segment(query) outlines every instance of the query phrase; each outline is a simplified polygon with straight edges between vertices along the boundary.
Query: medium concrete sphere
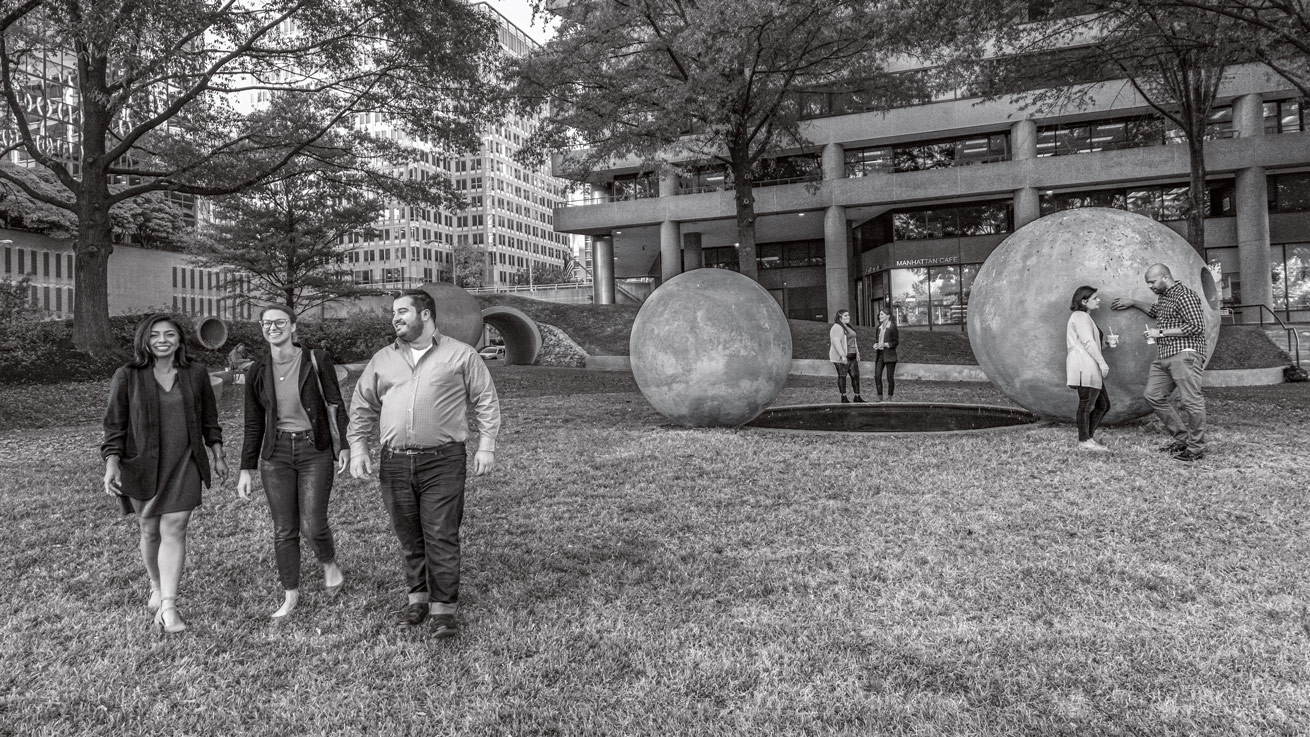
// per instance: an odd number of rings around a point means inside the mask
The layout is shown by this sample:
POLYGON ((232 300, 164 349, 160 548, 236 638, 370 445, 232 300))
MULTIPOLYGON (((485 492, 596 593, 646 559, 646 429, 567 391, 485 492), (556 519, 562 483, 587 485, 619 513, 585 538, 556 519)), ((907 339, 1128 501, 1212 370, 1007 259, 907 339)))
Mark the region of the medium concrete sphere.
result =
POLYGON ((1207 320, 1207 358, 1213 354, 1219 329, 1218 297, 1212 273, 1189 243, 1174 230, 1146 217, 1118 209, 1086 208, 1063 211, 1041 218, 1012 233, 988 258, 975 277, 969 302, 968 331, 973 351, 986 376, 1011 400, 1045 419, 1074 422, 1077 405, 1077 394, 1066 385, 1066 329, 1073 292, 1082 284, 1096 288, 1103 302, 1091 316, 1104 333, 1116 332, 1120 337, 1118 348, 1101 348, 1110 370, 1105 384, 1112 407, 1104 422, 1121 422, 1148 414, 1151 409, 1143 398, 1149 366, 1158 354, 1156 345, 1146 344, 1142 332, 1156 323, 1137 309, 1111 310, 1112 300, 1118 296, 1153 304, 1157 298, 1145 282, 1145 271, 1154 263, 1166 264, 1174 278, 1200 295, 1207 320))
POLYGON ((756 282, 740 274, 722 269, 704 268, 684 273, 663 284, 645 301, 634 322, 630 340, 630 360, 635 381, 650 404, 668 419, 683 425, 703 427, 739 425, 756 417, 780 392, 788 377, 792 355, 792 343, 787 319, 774 298, 756 282))
POLYGON ((477 300, 464 289, 446 282, 429 282, 420 287, 434 298, 436 309, 435 322, 439 332, 475 347, 480 343, 483 330, 482 310, 477 300))

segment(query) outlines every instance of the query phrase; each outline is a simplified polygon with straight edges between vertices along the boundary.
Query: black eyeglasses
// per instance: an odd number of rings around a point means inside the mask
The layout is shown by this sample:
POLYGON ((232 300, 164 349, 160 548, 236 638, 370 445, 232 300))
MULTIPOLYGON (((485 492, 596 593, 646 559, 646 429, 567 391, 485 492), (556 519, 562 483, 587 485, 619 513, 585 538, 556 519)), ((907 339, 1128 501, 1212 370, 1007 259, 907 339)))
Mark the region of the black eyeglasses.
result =
POLYGON ((273 320, 263 320, 259 322, 264 329, 275 328, 280 329, 285 328, 289 321, 288 319, 277 319, 273 320))

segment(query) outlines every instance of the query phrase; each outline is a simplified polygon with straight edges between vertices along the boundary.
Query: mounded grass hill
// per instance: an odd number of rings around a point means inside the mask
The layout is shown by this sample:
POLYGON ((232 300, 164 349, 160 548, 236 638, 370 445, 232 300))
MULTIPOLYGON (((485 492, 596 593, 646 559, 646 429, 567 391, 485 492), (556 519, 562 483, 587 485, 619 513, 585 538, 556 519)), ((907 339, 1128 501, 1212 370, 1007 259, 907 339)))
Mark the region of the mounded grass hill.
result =
MULTIPOLYGON (((559 328, 590 355, 627 355, 631 328, 639 309, 637 305, 558 304, 509 295, 483 295, 478 298, 482 306, 503 305, 517 308, 535 320, 559 328)), ((1216 352, 1209 365, 1213 369, 1267 368, 1288 365, 1291 359, 1260 328, 1252 326, 1222 326, 1216 352)), ((912 363, 973 365, 977 363, 965 331, 902 329, 898 353, 902 361, 912 363)), ((793 353, 795 358, 826 359, 828 354, 828 334, 830 323, 789 319, 793 343, 793 353)), ((876 328, 857 326, 856 331, 862 345, 872 345, 876 340, 876 328)))

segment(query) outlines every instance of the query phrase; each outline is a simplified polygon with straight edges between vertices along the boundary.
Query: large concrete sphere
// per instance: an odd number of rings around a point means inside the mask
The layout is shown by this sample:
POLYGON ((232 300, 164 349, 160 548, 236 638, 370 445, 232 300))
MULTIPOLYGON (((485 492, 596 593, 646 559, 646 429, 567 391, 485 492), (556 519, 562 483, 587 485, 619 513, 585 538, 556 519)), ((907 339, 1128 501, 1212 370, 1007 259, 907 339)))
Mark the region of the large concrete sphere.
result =
POLYGON ((1153 304, 1157 298, 1145 282, 1145 271, 1154 263, 1166 264, 1174 278, 1199 294, 1207 317, 1207 358, 1212 355, 1219 335, 1218 298, 1213 276, 1191 245, 1172 229, 1146 217, 1118 209, 1084 208, 1059 212, 1036 220, 1013 233, 988 257, 975 278, 969 302, 968 331, 973 352, 986 375, 1008 398, 1045 419, 1074 422, 1077 403, 1076 393, 1066 385, 1066 329, 1073 292, 1082 284, 1098 288, 1102 303, 1091 315, 1103 332, 1120 334, 1119 348, 1102 347, 1110 371, 1105 384, 1112 407, 1104 422, 1120 422, 1149 414, 1150 408, 1143 398, 1149 366, 1158 354, 1157 346, 1147 344, 1141 333, 1155 322, 1136 309, 1113 311, 1110 304, 1118 296, 1153 304))
POLYGON ((779 394, 788 377, 792 355, 792 343, 787 319, 776 301, 762 286, 740 274, 722 269, 704 268, 684 273, 664 283, 645 301, 634 322, 630 340, 630 360, 635 381, 650 404, 670 420, 688 426, 736 426, 754 418, 779 394))
POLYGON ((430 282, 422 285, 422 289, 432 296, 436 309, 435 322, 439 332, 475 347, 480 343, 483 330, 482 310, 477 300, 464 289, 446 282, 430 282))

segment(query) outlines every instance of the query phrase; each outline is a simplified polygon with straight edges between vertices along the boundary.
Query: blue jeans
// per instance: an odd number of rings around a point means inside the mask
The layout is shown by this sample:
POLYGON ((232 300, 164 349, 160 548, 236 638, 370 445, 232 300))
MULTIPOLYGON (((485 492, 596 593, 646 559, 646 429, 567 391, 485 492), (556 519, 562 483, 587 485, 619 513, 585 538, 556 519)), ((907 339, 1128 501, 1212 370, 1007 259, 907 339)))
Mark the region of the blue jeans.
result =
POLYGON ((334 477, 334 465, 331 450, 316 450, 311 432, 292 433, 278 430, 272 457, 263 461, 259 467, 274 526, 274 547, 280 582, 285 590, 299 589, 300 572, 300 538, 303 531, 320 563, 332 563, 335 559, 334 539, 327 520, 327 510, 334 477))
POLYGON ((403 553, 405 575, 411 602, 428 601, 453 604, 458 601, 460 578, 460 526, 462 522, 467 461, 464 443, 452 442, 414 454, 383 448, 379 470, 380 489, 403 553))
POLYGON ((1188 450, 1194 453, 1203 453, 1206 447, 1204 429, 1206 410, 1202 393, 1203 357, 1195 351, 1183 351, 1169 357, 1152 362, 1149 372, 1144 397, 1176 441, 1186 444, 1188 450), (1178 394, 1176 402, 1172 399, 1175 388, 1178 394))

